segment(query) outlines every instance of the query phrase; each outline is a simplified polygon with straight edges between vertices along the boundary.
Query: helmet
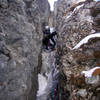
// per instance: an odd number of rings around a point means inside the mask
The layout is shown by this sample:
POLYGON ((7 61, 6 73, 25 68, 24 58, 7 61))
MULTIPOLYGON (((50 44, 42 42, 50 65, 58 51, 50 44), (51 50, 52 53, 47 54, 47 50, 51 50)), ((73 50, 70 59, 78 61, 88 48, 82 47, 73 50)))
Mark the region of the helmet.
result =
POLYGON ((49 26, 45 26, 45 29, 49 29, 49 26))
POLYGON ((50 34, 50 27, 49 26, 45 26, 44 34, 50 34))

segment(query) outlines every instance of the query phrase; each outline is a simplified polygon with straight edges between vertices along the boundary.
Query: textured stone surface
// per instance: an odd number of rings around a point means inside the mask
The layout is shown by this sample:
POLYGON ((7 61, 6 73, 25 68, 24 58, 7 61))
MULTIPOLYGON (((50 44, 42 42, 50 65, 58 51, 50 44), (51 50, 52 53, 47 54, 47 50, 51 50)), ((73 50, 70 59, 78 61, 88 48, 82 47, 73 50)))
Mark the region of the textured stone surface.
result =
POLYGON ((82 97, 86 97, 87 95, 87 91, 85 89, 81 89, 77 92, 77 96, 78 95, 82 97))
MULTIPOLYGON (((99 28, 100 27, 99 23, 100 15, 99 17, 100 12, 99 8, 100 2, 88 1, 81 3, 83 4, 78 4, 73 0, 69 1, 65 0, 58 0, 55 7, 56 25, 57 30, 58 34, 58 48, 57 55, 60 56, 59 59, 57 57, 57 61, 61 71, 62 69, 63 71, 66 75, 67 79, 67 81, 65 85, 63 85, 64 89, 64 92, 67 88, 70 92, 70 99, 73 100, 79 100, 77 99, 84 100, 96 100, 96 95, 98 94, 97 91, 95 95, 94 94, 95 89, 99 88, 97 87, 99 86, 95 87, 90 85, 91 86, 86 85, 85 78, 85 77, 80 75, 80 74, 83 70, 87 70, 96 66, 100 66, 99 64, 100 60, 99 55, 98 55, 100 51, 99 45, 100 43, 100 39, 91 39, 90 42, 83 47, 84 49, 81 48, 76 51, 77 52, 76 56, 74 51, 72 48, 77 44, 85 37, 89 35, 100 31, 99 28), (77 91, 80 91, 80 88, 86 89, 87 95, 86 97, 81 97, 77 95, 77 91), (77 56, 79 57, 77 61, 77 56), (84 55, 86 54, 87 56, 84 55), (94 56, 95 54, 95 58, 94 56), (99 56, 96 56, 97 55, 99 56), (81 59, 82 58, 84 59, 81 59), (92 92, 89 92, 90 91, 92 92)), ((97 97, 98 99, 99 97, 99 96, 97 97)), ((63 96, 63 91, 62 93, 63 96)), ((67 99, 62 99, 65 100, 67 99)), ((62 82, 61 83, 62 85, 62 82)))
POLYGON ((45 5, 41 10, 40 6, 41 4, 41 0, 0 0, 0 100, 36 100, 36 96, 37 86, 38 85, 37 80, 37 68, 39 64, 39 55, 41 50, 42 30, 41 28, 42 24, 43 21, 48 20, 44 18, 49 12, 49 6, 47 0, 43 0, 42 3, 46 4, 45 5))

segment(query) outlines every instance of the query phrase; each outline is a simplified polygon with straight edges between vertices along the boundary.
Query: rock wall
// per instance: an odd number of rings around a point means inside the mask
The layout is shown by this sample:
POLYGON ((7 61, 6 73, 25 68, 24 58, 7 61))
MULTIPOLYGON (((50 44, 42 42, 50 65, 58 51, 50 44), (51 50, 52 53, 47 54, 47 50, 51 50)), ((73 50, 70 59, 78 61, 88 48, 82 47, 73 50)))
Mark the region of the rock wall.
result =
POLYGON ((42 31, 42 27, 41 27, 43 23, 48 21, 48 16, 50 9, 49 5, 47 0, 0 0, 0 100, 36 100, 36 94, 38 86, 37 79, 38 81, 37 74, 37 70, 40 65, 39 65, 41 49, 42 31))
POLYGON ((56 4, 55 5, 55 13, 54 11, 56 18, 56 26, 58 34, 58 45, 57 58, 57 62, 60 68, 60 71, 65 73, 67 80, 65 82, 63 78, 60 83, 61 84, 61 88, 62 100, 66 100, 66 98, 72 100, 98 100, 100 99, 98 94, 100 93, 98 90, 98 84, 97 86, 92 84, 92 86, 87 83, 84 75, 82 76, 81 77, 81 72, 84 70, 88 70, 97 66, 100 66, 100 55, 99 57, 100 50, 99 46, 100 42, 100 37, 91 39, 90 38, 89 42, 83 45, 79 48, 77 50, 73 50, 73 49, 82 39, 91 34, 95 34, 96 33, 100 34, 100 22, 99 24, 100 18, 100 2, 96 2, 92 0, 81 0, 81 4, 78 0, 77 1, 76 3, 75 0, 58 0, 56 4), (96 90, 95 94, 94 96, 94 92, 96 90), (66 83, 67 84, 62 84, 62 83, 66 83), (70 91, 70 95, 68 94, 70 91))

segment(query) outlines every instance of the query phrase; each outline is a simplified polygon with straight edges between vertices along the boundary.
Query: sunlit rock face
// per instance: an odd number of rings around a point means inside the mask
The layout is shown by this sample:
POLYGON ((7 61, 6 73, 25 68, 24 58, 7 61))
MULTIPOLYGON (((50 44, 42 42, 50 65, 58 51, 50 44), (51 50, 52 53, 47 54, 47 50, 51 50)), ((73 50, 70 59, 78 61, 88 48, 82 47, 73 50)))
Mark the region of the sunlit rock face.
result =
POLYGON ((0 100, 36 100, 36 94, 38 82, 37 84, 37 66, 38 68, 40 62, 39 62, 41 47, 42 33, 42 29, 41 27, 42 25, 43 24, 41 23, 48 19, 43 18, 49 13, 49 5, 47 0, 43 0, 42 2, 45 4, 44 8, 41 9, 40 6, 41 4, 41 0, 0 0, 0 100))
MULTIPOLYGON (((76 58, 77 62, 81 64, 81 63, 88 64, 89 67, 99 66, 100 64, 100 37, 94 37, 90 38, 87 42, 87 43, 80 45, 80 47, 73 50, 75 51, 73 53, 75 60, 76 58)), ((100 36, 100 33, 97 33, 98 36, 100 36)), ((92 36, 96 34, 91 34, 93 35, 89 35, 92 36)), ((78 46, 77 44, 76 46, 78 46)))
MULTIPOLYGON (((65 59, 62 59, 62 65, 66 67, 67 68, 68 68, 72 65, 69 64, 73 63, 74 65, 73 60, 74 60, 72 56, 72 51, 73 53, 72 49, 74 46, 85 37, 90 34, 92 33, 90 32, 95 32, 95 30, 93 30, 93 25, 91 24, 95 22, 93 22, 93 17, 91 15, 91 10, 90 12, 91 7, 93 7, 94 4, 95 6, 95 2, 91 2, 91 4, 87 3, 84 3, 84 5, 82 4, 79 9, 77 9, 73 11, 69 12, 69 14, 63 15, 63 14, 61 15, 59 14, 63 12, 59 10, 60 8, 64 8, 62 7, 64 6, 58 7, 58 11, 57 22, 60 24, 57 24, 58 31, 59 35, 59 39, 58 42, 60 43, 60 47, 62 48, 63 55, 62 53, 63 56, 61 56, 65 59), (90 7, 89 5, 93 5, 90 7), (62 19, 59 18, 61 17, 62 19)), ((66 8, 66 12, 68 10, 70 10, 66 8)), ((60 5, 62 4, 60 3, 59 3, 60 5)), ((58 2, 60 2, 59 0, 58 2)))
MULTIPOLYGON (((97 66, 100 66, 99 64, 100 60, 99 56, 100 50, 100 38, 89 39, 89 43, 88 43, 81 47, 76 50, 76 51, 72 49, 80 42, 80 41, 90 34, 99 33, 100 29, 99 21, 100 15, 99 17, 100 11, 98 11, 100 3, 100 2, 96 2, 91 0, 86 0, 85 2, 81 3, 74 3, 76 2, 70 3, 73 1, 62 0, 58 0, 58 1, 56 4, 56 24, 58 35, 58 50, 57 54, 60 55, 59 60, 58 58, 58 63, 60 67, 66 75, 67 79, 66 85, 64 86, 63 84, 65 90, 67 89, 69 90, 71 95, 70 98, 72 100, 77 99, 81 99, 81 97, 86 100, 89 100, 91 97, 91 100, 99 100, 99 96, 97 97, 95 97, 97 96, 90 94, 95 92, 94 91, 96 88, 98 91, 98 86, 95 88, 93 85, 93 90, 90 89, 92 93, 88 92, 87 87, 91 89, 91 85, 90 88, 87 84, 86 86, 84 74, 83 76, 81 76, 81 72, 84 70, 87 70, 97 66), (85 91, 86 95, 84 96, 83 94, 85 91), (84 88, 87 90, 81 90, 79 89, 84 89, 84 88), (72 88, 68 88, 71 86, 72 86, 72 88), (76 98, 73 98, 74 97, 76 98)), ((98 92, 95 93, 98 95, 98 92)), ((65 100, 67 99, 62 99, 65 100)), ((63 93, 62 94, 63 96, 63 93)))

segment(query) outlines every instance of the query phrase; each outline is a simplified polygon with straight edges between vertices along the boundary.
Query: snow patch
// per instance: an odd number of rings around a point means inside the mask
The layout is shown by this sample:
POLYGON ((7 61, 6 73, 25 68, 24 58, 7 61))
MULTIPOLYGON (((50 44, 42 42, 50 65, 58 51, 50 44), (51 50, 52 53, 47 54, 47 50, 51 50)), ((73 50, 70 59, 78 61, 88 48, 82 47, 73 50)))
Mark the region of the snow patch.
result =
POLYGON ((58 0, 48 0, 48 3, 49 1, 51 11, 55 10, 54 9, 54 3, 58 0))
POLYGON ((74 12, 84 6, 84 4, 78 6, 74 9, 73 13, 74 12))
POLYGON ((38 77, 39 89, 37 93, 37 96, 39 96, 43 94, 44 94, 45 90, 47 86, 47 81, 45 77, 43 75, 39 74, 38 73, 38 77))
POLYGON ((87 1, 85 0, 76 0, 77 3, 87 1))
POLYGON ((73 3, 76 4, 80 2, 85 2, 87 0, 69 0, 73 3))
POLYGON ((67 19, 71 17, 74 13, 75 11, 79 9, 85 5, 83 4, 78 6, 73 10, 73 12, 72 12, 66 17, 67 19))
POLYGON ((84 74, 86 78, 87 77, 92 77, 92 73, 97 69, 100 68, 100 67, 95 67, 87 71, 82 71, 81 75, 82 74, 84 74))
POLYGON ((95 33, 96 31, 92 29, 90 33, 95 33))
POLYGON ((100 33, 95 33, 97 34, 92 34, 86 37, 79 42, 73 49, 73 50, 76 49, 77 49, 82 45, 87 43, 89 39, 97 37, 100 37, 100 33))
POLYGON ((72 2, 76 4, 77 3, 87 1, 85 0, 71 0, 72 2))

